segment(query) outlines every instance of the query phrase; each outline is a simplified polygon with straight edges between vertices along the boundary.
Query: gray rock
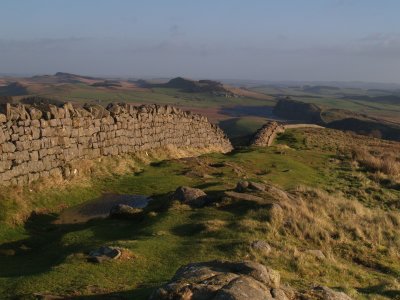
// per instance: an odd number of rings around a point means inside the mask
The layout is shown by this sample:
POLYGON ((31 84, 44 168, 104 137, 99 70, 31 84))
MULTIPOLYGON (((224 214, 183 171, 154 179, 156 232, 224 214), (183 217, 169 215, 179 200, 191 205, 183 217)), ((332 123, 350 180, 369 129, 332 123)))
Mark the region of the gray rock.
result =
POLYGON ((122 253, 120 249, 115 247, 102 246, 97 249, 90 252, 89 254, 88 261, 91 262, 97 263, 101 263, 108 260, 114 260, 119 259, 122 253))
POLYGON ((128 205, 122 204, 118 204, 114 206, 113 206, 110 211, 110 217, 115 218, 120 218, 125 219, 136 218, 143 210, 140 208, 136 208, 128 205))
POLYGON ((207 194, 203 191, 200 189, 193 188, 185 186, 180 186, 182 187, 177 188, 173 196, 173 198, 182 202, 183 203, 193 206, 200 207, 204 206, 207 200, 207 194))
POLYGON ((212 300, 240 300, 244 299, 261 300, 287 300, 288 298, 284 290, 280 288, 280 276, 278 272, 255 262, 242 262, 212 261, 211 262, 195 263, 181 267, 170 282, 158 289, 150 296, 150 300, 177 299, 186 300, 193 299, 212 300))

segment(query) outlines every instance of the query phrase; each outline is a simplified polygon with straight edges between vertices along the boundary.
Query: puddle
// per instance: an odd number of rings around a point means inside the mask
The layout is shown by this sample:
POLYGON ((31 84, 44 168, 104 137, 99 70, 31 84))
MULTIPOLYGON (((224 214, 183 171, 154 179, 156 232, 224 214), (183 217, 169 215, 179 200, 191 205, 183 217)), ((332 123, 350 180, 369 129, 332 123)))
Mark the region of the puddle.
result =
POLYGON ((62 211, 59 217, 55 222, 57 224, 68 224, 83 223, 96 218, 103 218, 108 217, 110 209, 114 206, 118 204, 123 204, 131 206, 137 208, 145 208, 152 199, 145 195, 115 194, 104 194, 102 197, 95 199, 77 206, 72 207, 62 211))

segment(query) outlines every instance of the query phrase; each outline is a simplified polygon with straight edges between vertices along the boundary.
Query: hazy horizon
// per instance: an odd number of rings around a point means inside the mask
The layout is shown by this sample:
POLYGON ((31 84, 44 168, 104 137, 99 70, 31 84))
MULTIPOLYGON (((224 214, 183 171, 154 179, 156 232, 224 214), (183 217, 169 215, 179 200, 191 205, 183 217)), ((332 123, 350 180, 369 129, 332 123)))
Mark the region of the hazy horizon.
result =
POLYGON ((390 0, 380 2, 352 0, 266 1, 256 0, 249 2, 227 0, 194 2, 175 0, 166 2, 156 1, 75 1, 57 1, 41 0, 28 2, 3 0, 0 15, 0 74, 53 74, 59 71, 94 76, 98 75, 139 78, 168 78, 179 76, 194 78, 235 79, 271 81, 333 81, 344 82, 348 81, 394 83, 400 83, 400 21, 396 15, 400 8, 400 3, 390 0))

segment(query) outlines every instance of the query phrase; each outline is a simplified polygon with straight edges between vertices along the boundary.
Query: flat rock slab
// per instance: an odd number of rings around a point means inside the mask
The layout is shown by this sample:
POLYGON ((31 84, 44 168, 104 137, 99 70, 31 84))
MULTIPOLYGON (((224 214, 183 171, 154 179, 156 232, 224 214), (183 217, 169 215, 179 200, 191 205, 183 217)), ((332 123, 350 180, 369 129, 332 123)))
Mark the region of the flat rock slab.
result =
POLYGON ((225 196, 232 198, 236 200, 241 200, 259 202, 266 202, 268 203, 270 201, 267 201, 261 197, 250 194, 244 193, 240 193, 232 191, 226 191, 224 192, 225 196))
POLYGON ((88 260, 89 262, 100 263, 107 260, 115 260, 119 258, 120 258, 122 253, 120 249, 115 247, 102 246, 97 249, 90 252, 89 255, 88 260))

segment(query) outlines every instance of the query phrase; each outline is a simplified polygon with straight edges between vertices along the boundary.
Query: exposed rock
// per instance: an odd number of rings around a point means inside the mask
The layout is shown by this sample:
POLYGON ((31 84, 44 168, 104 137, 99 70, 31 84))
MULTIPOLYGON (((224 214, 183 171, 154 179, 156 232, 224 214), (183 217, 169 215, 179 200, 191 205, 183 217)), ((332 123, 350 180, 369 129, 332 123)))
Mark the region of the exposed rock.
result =
POLYGON ((173 198, 180 201, 185 204, 187 204, 193 206, 200 207, 204 206, 207 200, 207 194, 203 191, 201 189, 193 188, 185 186, 182 186, 177 188, 173 196, 173 198))
POLYGON ((115 218, 120 218, 125 219, 136 218, 141 212, 142 214, 143 209, 139 208, 136 208, 129 205, 122 204, 118 204, 114 206, 113 206, 110 211, 110 217, 115 218))
POLYGON ((290 99, 280 99, 274 108, 273 113, 278 116, 287 119, 296 120, 305 122, 309 123, 322 124, 324 123, 321 117, 321 108, 315 104, 298 101, 290 99))
POLYGON ((90 252, 89 255, 88 260, 89 262, 100 263, 107 260, 117 259, 120 258, 120 257, 122 253, 120 249, 115 247, 102 246, 102 247, 90 252))
POLYGON ((310 294, 315 297, 319 297, 316 299, 325 300, 352 300, 352 298, 342 292, 338 292, 324 286, 317 286, 312 289, 310 294))
POLYGON ((264 184, 260 183, 253 182, 249 182, 249 184, 248 188, 253 190, 260 191, 265 191, 266 188, 264 184))
POLYGON ((236 200, 240 200, 251 201, 262 203, 268 203, 267 201, 262 198, 261 197, 250 194, 244 193, 240 193, 232 191, 225 191, 224 194, 228 197, 232 198, 236 200))
POLYGON ((171 281, 154 291, 148 300, 352 300, 349 296, 342 292, 338 292, 323 286, 318 286, 301 293, 286 285, 280 283, 280 276, 278 272, 261 264, 247 261, 242 262, 216 261, 189 264, 178 269, 171 281))
POLYGON ((170 282, 158 289, 150 296, 150 300, 165 299, 170 299, 193 300, 197 299, 208 300, 240 300, 244 299, 261 300, 287 300, 288 298, 284 290, 280 288, 280 276, 278 272, 255 262, 242 262, 210 261, 212 262, 195 263, 184 266, 180 268, 170 282))
POLYGON ((258 240, 254 241, 250 244, 251 248, 264 255, 268 255, 272 251, 272 247, 266 241, 262 240, 258 240))
POLYGON ((288 199, 289 197, 289 195, 283 190, 279 188, 269 184, 266 184, 265 187, 265 192, 269 194, 271 196, 278 201, 284 199, 288 199))

